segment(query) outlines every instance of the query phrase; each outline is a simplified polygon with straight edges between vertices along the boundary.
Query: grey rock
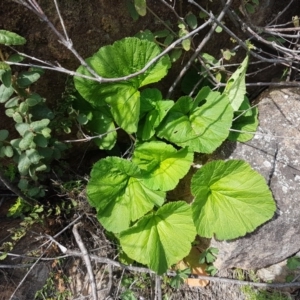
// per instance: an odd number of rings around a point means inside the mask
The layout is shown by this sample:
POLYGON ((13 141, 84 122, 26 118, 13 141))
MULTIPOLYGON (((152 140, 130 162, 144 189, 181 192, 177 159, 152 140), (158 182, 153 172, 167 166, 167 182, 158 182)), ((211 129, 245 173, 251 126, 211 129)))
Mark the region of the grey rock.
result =
POLYGON ((219 254, 215 265, 218 269, 236 267, 247 269, 259 269, 280 262, 299 251, 300 247, 300 133, 300 87, 291 89, 271 90, 264 93, 259 100, 259 115, 260 125, 256 135, 252 140, 246 143, 226 143, 217 151, 216 156, 223 159, 244 159, 265 178, 272 192, 277 205, 277 210, 273 218, 253 232, 233 241, 223 241, 211 240, 211 246, 219 248, 219 254))

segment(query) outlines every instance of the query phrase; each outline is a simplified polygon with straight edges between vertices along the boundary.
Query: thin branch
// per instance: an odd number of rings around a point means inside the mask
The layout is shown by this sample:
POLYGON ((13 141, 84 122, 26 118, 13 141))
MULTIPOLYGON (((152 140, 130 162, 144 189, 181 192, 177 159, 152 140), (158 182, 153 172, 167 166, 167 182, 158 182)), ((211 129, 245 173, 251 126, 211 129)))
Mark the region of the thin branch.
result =
MULTIPOLYGON (((235 279, 230 279, 222 277, 213 277, 201 275, 194 275, 190 277, 192 278, 201 279, 216 282, 232 284, 241 285, 250 285, 255 287, 274 288, 296 287, 300 287, 300 282, 282 283, 258 283, 246 281, 243 281, 235 279)), ((116 261, 106 258, 89 254, 90 259, 91 259, 101 263, 108 264, 126 270, 144 273, 155 274, 155 272, 147 268, 130 266, 124 265, 116 261)), ((69 256, 81 257, 84 255, 80 252, 75 250, 68 250, 67 255, 50 258, 41 258, 38 260, 54 260, 62 258, 65 258, 69 256)), ((6 253, 9 256, 23 257, 33 259, 38 259, 35 257, 30 257, 22 255, 10 253, 6 253)), ((165 273, 169 276, 173 277, 177 275, 176 272, 170 272, 165 273)), ((5 252, 0 251, 0 255, 5 252)))
MULTIPOLYGON (((215 21, 208 33, 201 42, 197 48, 194 53, 186 64, 182 69, 180 73, 177 77, 174 82, 169 89, 168 93, 167 94, 167 99, 172 99, 170 98, 175 89, 175 88, 181 80, 183 76, 191 66, 194 62, 195 60, 198 56, 200 52, 206 44, 210 39, 218 25, 215 21)), ((221 24, 221 21, 225 15, 225 14, 227 10, 230 6, 233 0, 228 0, 225 5, 218 17, 217 19, 221 24)), ((195 4, 196 3, 192 0, 187 1, 193 4, 195 4)), ((213 17, 210 13, 210 19, 213 19, 213 17)))
POLYGON ((36 200, 27 196, 16 186, 9 181, 3 173, 3 172, 4 171, 0 170, 0 179, 6 187, 16 195, 21 198, 22 198, 24 202, 31 206, 35 205, 33 204, 39 203, 36 200))
MULTIPOLYGON (((115 78, 104 78, 98 75, 84 60, 78 53, 74 48, 70 40, 66 40, 59 32, 54 26, 43 12, 41 14, 41 8, 39 7, 40 10, 37 10, 31 7, 30 10, 32 11, 48 25, 51 29, 58 37, 61 43, 74 54, 75 57, 80 61, 81 65, 85 67, 94 77, 85 76, 81 76, 75 72, 66 69, 60 66, 58 67, 52 67, 37 66, 39 67, 52 70, 61 72, 66 73, 73 76, 78 76, 101 83, 115 82, 126 81, 144 73, 154 64, 161 58, 173 49, 184 40, 189 38, 193 36, 203 29, 211 23, 211 19, 210 19, 186 35, 178 39, 171 44, 163 51, 149 62, 140 70, 136 72, 126 76, 115 78)), ((24 1, 20 0, 14 0, 14 1, 29 8, 27 3, 25 6, 24 1)), ((7 63, 13 65, 22 65, 24 64, 8 62, 7 63)))
POLYGON ((78 223, 73 226, 73 230, 72 231, 76 241, 82 253, 82 257, 85 262, 87 270, 90 280, 91 287, 92 291, 92 296, 94 300, 98 300, 97 288, 94 275, 93 272, 91 262, 88 251, 87 250, 82 240, 77 228, 81 224, 79 223, 78 223))
POLYGON ((102 134, 95 136, 91 136, 93 137, 85 135, 84 134, 85 138, 74 140, 64 140, 65 143, 83 142, 87 142, 97 138, 101 139, 102 138, 110 133, 114 132, 120 129, 120 127, 115 128, 114 130, 110 130, 102 134))

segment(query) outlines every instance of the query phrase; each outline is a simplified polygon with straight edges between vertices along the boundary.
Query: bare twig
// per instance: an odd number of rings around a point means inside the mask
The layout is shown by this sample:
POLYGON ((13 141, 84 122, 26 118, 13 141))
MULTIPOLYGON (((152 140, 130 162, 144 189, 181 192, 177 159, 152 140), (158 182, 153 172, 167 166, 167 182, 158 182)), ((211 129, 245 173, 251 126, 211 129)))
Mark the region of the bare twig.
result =
POLYGON ((0 169, 0 179, 7 188, 19 197, 23 199, 24 202, 31 206, 32 206, 38 202, 34 199, 27 196, 17 187, 10 182, 6 177, 0 169))
MULTIPOLYGON (((174 91, 179 82, 182 78, 183 76, 191 66, 194 62, 195 60, 198 56, 200 52, 206 44, 208 42, 215 31, 215 30, 218 25, 215 21, 207 34, 196 49, 194 53, 186 64, 182 69, 180 73, 177 77, 174 82, 169 89, 168 93, 166 98, 169 99, 174 91)), ((225 5, 218 17, 217 19, 220 24, 227 10, 230 6, 233 0, 228 0, 225 5)), ((214 18, 212 14, 207 14, 210 16, 210 20, 214 18)), ((192 0, 188 0, 193 4, 198 5, 192 0)))
MULTIPOLYGON (((300 287, 300 282, 282 283, 258 283, 246 281, 243 281, 235 279, 230 279, 222 277, 213 277, 201 275, 193 275, 192 278, 200 279, 229 284, 244 285, 250 285, 256 287, 274 288, 295 287, 300 287)), ((124 265, 116 261, 107 258, 101 257, 94 255, 89 255, 90 259, 97 261, 101 263, 108 264, 118 267, 124 270, 153 274, 155 274, 155 272, 147 268, 130 266, 124 265)), ((66 255, 57 257, 49 258, 37 258, 40 260, 54 260, 70 256, 74 256, 81 257, 83 256, 82 252, 73 250, 68 250, 66 255)), ((32 259, 37 259, 36 257, 30 257, 18 254, 8 253, 7 255, 9 256, 24 257, 32 259)), ((172 277, 176 276, 176 272, 167 272, 167 275, 172 277)), ((0 255, 5 252, 0 251, 0 255)))
POLYGON ((87 250, 82 240, 77 228, 81 224, 79 223, 78 223, 73 226, 73 230, 72 231, 76 241, 82 253, 82 257, 85 262, 87 269, 88 275, 89 275, 92 292, 92 295, 94 300, 98 300, 97 287, 95 280, 95 278, 93 272, 90 258, 87 250))
POLYGON ((34 7, 29 5, 22 0, 14 0, 14 2, 18 3, 23 5, 35 13, 40 18, 45 22, 58 37, 60 42, 68 49, 69 49, 85 68, 90 72, 92 76, 86 76, 64 68, 60 66, 51 66, 35 65, 18 63, 6 62, 11 65, 29 66, 33 66, 38 67, 45 69, 49 69, 60 72, 70 74, 68 75, 76 76, 96 81, 100 83, 115 82, 126 81, 144 73, 161 58, 165 55, 172 50, 184 40, 189 38, 193 36, 203 29, 211 23, 211 19, 205 22, 194 30, 188 34, 178 39, 171 44, 163 51, 158 55, 147 63, 142 69, 136 72, 126 76, 115 78, 104 78, 98 75, 84 60, 73 47, 71 40, 66 40, 59 32, 50 21, 44 13, 41 8, 37 9, 34 7))

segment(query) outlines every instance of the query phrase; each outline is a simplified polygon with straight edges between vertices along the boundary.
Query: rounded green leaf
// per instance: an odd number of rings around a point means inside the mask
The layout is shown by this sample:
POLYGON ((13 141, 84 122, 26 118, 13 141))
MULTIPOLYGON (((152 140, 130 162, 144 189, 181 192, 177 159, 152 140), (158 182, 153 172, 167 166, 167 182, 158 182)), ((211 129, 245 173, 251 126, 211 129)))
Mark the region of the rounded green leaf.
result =
POLYGON ((170 110, 157 130, 157 134, 160 138, 164 138, 182 147, 188 147, 192 151, 204 153, 212 153, 227 137, 232 123, 233 111, 226 95, 222 95, 218 92, 211 91, 209 87, 203 87, 193 101, 191 97, 185 96, 180 98, 170 110))
POLYGON ((10 158, 13 157, 13 153, 14 155, 12 147, 8 145, 9 146, 5 146, 4 148, 4 152, 5 156, 10 158))
POLYGON ((160 206, 164 201, 165 193, 158 191, 154 191, 146 187, 141 180, 141 173, 138 167, 130 161, 116 157, 108 157, 97 162, 93 167, 90 180, 87 186, 87 193, 90 204, 97 209, 97 217, 104 227, 109 231, 117 233, 128 228, 131 221, 135 221, 153 208, 155 205, 160 206))
POLYGON ((27 151, 26 149, 26 154, 28 159, 29 159, 32 164, 38 164, 39 162, 42 157, 41 157, 36 149, 28 149, 27 151))
POLYGON ((45 127, 47 127, 50 122, 50 120, 48 119, 43 119, 41 120, 32 122, 30 125, 30 127, 33 131, 37 132, 41 132, 45 127))
POLYGON ((34 141, 37 146, 40 147, 44 148, 47 147, 48 143, 48 139, 44 136, 42 134, 38 134, 34 137, 34 141))
POLYGON ((26 149, 30 148, 34 138, 34 134, 30 131, 27 131, 24 135, 19 144, 19 148, 22 150, 26 150, 26 149))
POLYGON ((20 74, 17 79, 17 83, 20 87, 24 88, 27 87, 38 80, 40 77, 41 76, 39 72, 33 71, 26 71, 28 72, 24 72, 20 73, 20 74))
POLYGON ((26 39, 15 33, 8 31, 4 30, 0 30, 0 44, 3 44, 8 46, 15 45, 22 45, 26 43, 26 39))
POLYGON ((252 231, 272 217, 276 209, 276 206, 271 193, 264 179, 260 174, 253 170, 249 164, 241 160, 230 160, 226 162, 222 161, 214 161, 205 165, 193 176, 192 180, 191 189, 195 199, 192 205, 194 221, 199 235, 205 237, 210 238, 215 234, 216 238, 222 240, 228 240, 243 236, 247 233, 252 231))
POLYGON ((134 0, 134 2, 135 8, 139 15, 141 16, 145 16, 146 14, 147 9, 146 0, 134 0))
POLYGON ((130 258, 148 266, 153 270, 159 274, 165 273, 170 266, 187 256, 191 248, 191 242, 195 239, 196 232, 192 217, 191 207, 186 203, 182 201, 169 203, 158 209, 156 213, 145 216, 132 227, 120 233, 120 242, 123 250, 130 258))
POLYGON ((18 124, 23 122, 23 118, 21 114, 20 113, 15 111, 12 116, 13 120, 17 123, 18 123, 18 124))
POLYGON ((187 23, 191 29, 196 29, 197 25, 198 25, 197 18, 193 13, 189 12, 186 16, 185 18, 187 23))
POLYGON ((12 108, 18 106, 20 98, 21 97, 18 96, 14 97, 10 99, 5 103, 5 107, 8 108, 12 108))
MULTIPOLYGON (((158 81, 165 76, 170 65, 170 61, 168 56, 164 56, 155 64, 154 64, 142 74, 126 81, 115 83, 101 83, 89 80, 79 77, 74 77, 75 87, 86 100, 95 106, 104 106, 106 103, 110 105, 111 112, 117 124, 127 132, 132 133, 137 131, 137 125, 139 117, 140 103, 140 94, 138 89, 143 86, 158 81)), ((131 37, 118 41, 111 45, 103 47, 96 53, 92 57, 87 59, 87 63, 101 76, 105 78, 114 78, 127 76, 140 70, 161 52, 156 43, 131 37)), ((82 65, 77 72, 88 76, 92 76, 82 65)))
POLYGON ((8 136, 9 134, 8 130, 4 129, 3 129, 1 130, 0 131, 0 140, 1 142, 5 140, 8 136))
POLYGON ((21 103, 20 103, 19 107, 19 111, 22 115, 23 114, 27 113, 28 109, 28 104, 24 102, 23 102, 21 103))
POLYGON ((149 188, 156 190, 168 191, 175 188, 181 178, 185 176, 189 170, 193 161, 193 153, 188 152, 187 148, 177 151, 174 147, 163 142, 155 141, 147 143, 143 143, 135 149, 133 157, 133 162, 137 164, 141 169, 145 171, 143 175, 143 183, 149 188))
POLYGON ((12 83, 11 78, 12 78, 11 69, 7 69, 9 70, 5 70, 4 72, 0 72, 2 73, 1 78, 2 82, 6 87, 10 87, 12 83))
POLYGON ((26 123, 18 123, 14 125, 16 126, 15 127, 17 131, 18 131, 21 136, 24 136, 26 132, 30 130, 30 125, 26 123))
POLYGON ((14 90, 12 86, 6 87, 3 83, 0 87, 0 103, 4 103, 11 97, 14 92, 14 90))
POLYGON ((28 173, 29 168, 31 164, 30 160, 29 159, 26 155, 25 153, 22 153, 19 158, 18 167, 18 169, 21 175, 27 175, 28 173))
POLYGON ((43 100, 41 96, 35 93, 32 93, 26 100, 25 102, 29 105, 27 106, 34 106, 38 104, 43 101, 43 100))

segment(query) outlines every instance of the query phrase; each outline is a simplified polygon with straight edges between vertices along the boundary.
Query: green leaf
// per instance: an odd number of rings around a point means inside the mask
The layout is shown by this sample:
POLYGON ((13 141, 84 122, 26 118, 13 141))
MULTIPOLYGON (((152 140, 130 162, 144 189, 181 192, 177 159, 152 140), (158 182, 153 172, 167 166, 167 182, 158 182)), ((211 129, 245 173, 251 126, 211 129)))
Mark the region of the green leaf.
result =
POLYGON ((50 121, 49 119, 43 119, 41 120, 32 122, 30 125, 31 130, 35 131, 36 132, 40 132, 49 125, 50 121))
POLYGON ((224 29, 220 26, 217 26, 215 30, 216 33, 221 33, 223 30, 224 29))
POLYGON ((226 162, 222 161, 214 161, 206 164, 193 176, 191 186, 192 194, 196 197, 192 205, 194 221, 199 235, 205 237, 210 238, 215 234, 216 238, 222 240, 228 240, 243 236, 247 233, 251 232, 271 218, 276 210, 276 206, 271 193, 263 177, 251 168, 249 164, 240 160, 230 160, 226 162))
POLYGON ((244 97, 246 93, 246 87, 245 78, 249 60, 249 56, 247 55, 243 62, 241 64, 238 68, 231 76, 227 82, 224 92, 224 94, 228 95, 229 100, 234 111, 237 111, 241 105, 244 99, 244 97))
POLYGON ((43 137, 47 138, 47 139, 51 137, 51 129, 47 127, 45 128, 43 128, 40 132, 43 136, 43 137))
POLYGON ((0 103, 4 103, 11 97, 14 92, 14 90, 12 86, 6 87, 3 83, 0 87, 0 103))
POLYGON ((131 221, 135 221, 153 208, 154 205, 159 206, 164 202, 165 193, 148 189, 143 183, 141 173, 138 167, 133 163, 127 160, 116 157, 108 157, 97 162, 93 167, 91 174, 91 178, 87 186, 87 193, 90 204, 97 209, 97 216, 99 220, 106 229, 115 233, 119 232, 128 228, 131 221))
POLYGON ((194 239, 196 234, 195 227, 192 220, 192 214, 190 206, 182 200, 174 203, 169 203, 158 209, 156 213, 152 213, 144 217, 140 220, 132 227, 120 233, 120 243, 125 253, 131 258, 143 264, 147 265, 153 270, 159 274, 163 274, 169 267, 188 255, 191 248, 191 243, 194 239))
POLYGON ((244 131, 243 132, 239 132, 231 131, 228 137, 229 140, 234 141, 245 142, 250 140, 253 138, 254 134, 248 133, 243 133, 246 132, 256 132, 258 125, 258 108, 256 107, 251 108, 251 106, 247 97, 245 95, 245 98, 241 106, 238 111, 235 112, 235 117, 234 121, 232 125, 232 129, 240 131, 244 131))
POLYGON ((255 7, 253 5, 249 3, 245 3, 245 7, 248 13, 251 14, 255 13, 255 7))
POLYGON ((181 44, 182 44, 182 46, 185 51, 189 51, 191 46, 191 40, 192 39, 188 38, 184 40, 183 40, 181 44))
POLYGON ((0 30, 0 44, 3 44, 7 46, 16 45, 22 45, 26 43, 26 39, 15 33, 8 31, 4 30, 0 30))
POLYGON ((8 145, 9 146, 5 146, 4 148, 4 152, 5 156, 10 158, 13 157, 13 153, 14 155, 12 147, 8 145))
POLYGON ((35 93, 32 93, 26 100, 25 102, 31 107, 36 105, 42 102, 42 97, 39 95, 35 93))
POLYGON ((13 120, 17 123, 21 123, 23 122, 23 118, 21 114, 20 113, 15 111, 12 116, 13 120))
POLYGON ((8 108, 17 107, 19 103, 20 98, 21 97, 18 96, 14 97, 10 99, 5 103, 5 107, 8 108))
POLYGON ((189 12, 186 16, 185 18, 187 23, 191 29, 196 29, 197 25, 197 18, 193 13, 189 12))
POLYGON ((10 87, 12 83, 11 78, 12 78, 11 73, 11 69, 9 68, 10 69, 3 71, 5 72, 0 72, 2 73, 1 76, 2 83, 8 88, 10 87))
POLYGON ((31 147, 34 137, 34 135, 31 131, 27 131, 24 135, 24 136, 21 140, 19 144, 19 148, 22 150, 25 150, 31 147))
POLYGON ((21 102, 18 109, 20 113, 24 115, 25 114, 27 113, 29 107, 28 107, 27 103, 23 102, 21 102))
POLYGON ((127 0, 126 2, 126 6, 129 13, 133 20, 135 21, 139 19, 139 15, 136 10, 134 4, 131 0, 127 0))
POLYGON ((155 89, 145 89, 141 94, 141 106, 140 117, 141 119, 139 125, 138 136, 142 138, 142 140, 149 140, 155 133, 155 128, 157 128, 170 109, 175 103, 171 100, 162 100, 162 96, 159 90, 155 89))
POLYGON ((98 109, 96 108, 92 110, 92 118, 88 123, 86 127, 91 131, 93 135, 104 135, 100 138, 94 139, 94 141, 98 146, 100 149, 104 149, 109 150, 113 148, 116 142, 117 138, 117 132, 115 131, 115 127, 113 118, 108 108, 106 107, 102 107, 98 109), (106 135, 107 132, 111 132, 107 134, 106 135))
POLYGON ((146 30, 138 32, 135 36, 136 37, 143 40, 147 40, 151 42, 154 42, 155 41, 155 37, 153 33, 150 30, 146 29, 146 30))
POLYGON ((4 141, 8 136, 9 134, 8 130, 4 129, 0 130, 0 142, 4 141))
POLYGON ((146 0, 134 0, 134 2, 135 8, 139 15, 141 16, 145 16, 147 11, 146 0))
POLYGON ((26 71, 28 72, 24 72, 20 73, 17 79, 17 83, 20 87, 24 88, 27 87, 38 80, 40 77, 41 76, 39 72, 33 71, 26 71))
POLYGON ((32 164, 38 164, 40 160, 43 157, 41 157, 36 149, 28 149, 27 151, 26 149, 26 154, 28 158, 32 164))
POLYGON ((185 176, 189 170, 193 161, 193 153, 189 153, 187 148, 177 151, 174 147, 163 142, 155 141, 154 142, 144 143, 137 147, 134 152, 133 158, 133 162, 137 164, 140 168, 146 172, 143 175, 143 183, 149 188, 155 190, 169 191, 175 188, 181 178, 185 176))
POLYGON ((13 53, 15 54, 10 55, 8 59, 7 60, 8 62, 12 62, 17 63, 21 62, 26 58, 17 53, 13 53))
POLYGON ((287 266, 289 270, 295 270, 299 268, 300 268, 300 257, 296 256, 290 258, 288 258, 287 262, 287 266))
POLYGON ((15 127, 17 131, 18 131, 21 136, 24 136, 26 132, 30 130, 30 125, 26 123, 18 123, 14 125, 16 126, 15 127))
POLYGON ((48 139, 41 134, 37 134, 34 138, 34 142, 38 147, 42 147, 43 148, 47 147, 48 143, 48 139))
POLYGON ((179 59, 181 57, 182 53, 182 49, 175 49, 171 51, 170 56, 171 62, 173 63, 179 59))
POLYGON ((19 158, 18 167, 18 169, 21 175, 27 175, 28 173, 29 168, 31 163, 29 159, 26 155, 25 153, 22 153, 19 158))
POLYGON ((226 95, 222 95, 218 92, 213 92, 207 87, 203 87, 194 100, 190 97, 186 96, 180 98, 171 109, 158 128, 157 133, 158 137, 164 138, 181 147, 188 147, 192 151, 206 153, 212 153, 228 136, 232 121, 233 113, 227 97, 226 95))
MULTIPOLYGON (((170 65, 169 56, 165 56, 153 65, 142 74, 126 81, 115 83, 101 83, 85 79, 80 77, 74 77, 75 87, 84 98, 94 106, 103 106, 109 104, 113 116, 117 124, 129 133, 137 132, 137 124, 139 119, 140 101, 140 95, 139 88, 148 84, 156 82, 165 76, 170 65)), ((140 70, 150 61, 160 53, 160 49, 155 43, 135 38, 126 38, 116 42, 112 45, 103 47, 93 56, 87 59, 87 63, 102 77, 109 78, 124 77, 140 70)), ((76 72, 88 76, 92 76, 82 65, 76 72)))

